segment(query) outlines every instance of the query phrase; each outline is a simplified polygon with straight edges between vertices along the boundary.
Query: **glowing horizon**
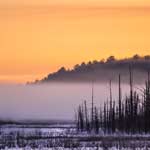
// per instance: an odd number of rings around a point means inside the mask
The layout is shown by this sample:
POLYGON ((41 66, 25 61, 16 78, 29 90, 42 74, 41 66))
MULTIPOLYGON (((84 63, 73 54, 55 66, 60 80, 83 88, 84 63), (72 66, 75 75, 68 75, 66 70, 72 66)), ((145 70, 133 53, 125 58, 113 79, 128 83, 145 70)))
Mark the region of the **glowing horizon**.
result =
POLYGON ((0 47, 1 52, 0 59, 0 82, 15 83, 23 83, 27 81, 31 81, 36 79, 40 79, 49 73, 58 70, 61 66, 65 66, 67 68, 72 68, 75 64, 92 60, 99 60, 103 58, 107 58, 108 56, 113 55, 117 58, 131 57, 135 54, 144 55, 150 54, 150 44, 149 40, 150 36, 150 28, 149 30, 150 22, 149 18, 150 16, 150 2, 148 1, 136 0, 128 1, 108 0, 104 2, 104 0, 85 1, 85 0, 69 2, 69 0, 58 0, 53 3, 46 0, 31 1, 15 0, 7 0, 9 1, 0 0, 0 38, 1 42, 0 47))
POLYGON ((36 6, 38 5, 42 6, 40 5, 75 5, 82 6, 80 5, 86 6, 84 5, 92 6, 90 5, 99 6, 141 6, 139 7, 144 6, 150 6, 150 1, 146 0, 145 1, 141 0, 120 0, 122 1, 118 0, 72 0, 74 1, 66 0, 57 0, 53 1, 47 0, 10 0, 4 1, 6 0, 0 0, 0 5, 30 5, 36 6))

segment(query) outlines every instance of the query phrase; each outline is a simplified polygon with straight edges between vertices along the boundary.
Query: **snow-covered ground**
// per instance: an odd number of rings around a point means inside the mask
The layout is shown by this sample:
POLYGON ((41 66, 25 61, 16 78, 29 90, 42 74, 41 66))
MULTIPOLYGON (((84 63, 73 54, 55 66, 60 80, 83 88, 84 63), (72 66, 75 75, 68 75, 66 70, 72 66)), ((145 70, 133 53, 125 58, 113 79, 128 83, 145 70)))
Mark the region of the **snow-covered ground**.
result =
MULTIPOLYGON (((33 149, 28 147, 29 148, 8 148, 10 149, 6 148, 4 149, 7 150, 107 150, 104 148, 98 147, 100 148, 95 147, 91 148, 89 147, 75 148, 64 148, 60 147, 52 148, 37 148, 33 149)), ((145 147, 141 148, 133 148, 135 149, 131 148, 122 148, 112 147, 107 149, 108 150, 150 150, 150 148, 145 147)))
POLYGON ((33 125, 31 126, 26 126, 8 125, 4 125, 0 127, 0 149, 9 150, 71 150, 124 150, 150 150, 149 146, 150 147, 150 136, 148 133, 147 135, 143 134, 139 135, 139 134, 132 135, 116 133, 114 134, 105 134, 101 131, 99 135, 91 134, 84 132, 81 133, 76 131, 76 129, 71 125, 60 125, 56 124, 58 125, 48 126, 38 127, 33 125))

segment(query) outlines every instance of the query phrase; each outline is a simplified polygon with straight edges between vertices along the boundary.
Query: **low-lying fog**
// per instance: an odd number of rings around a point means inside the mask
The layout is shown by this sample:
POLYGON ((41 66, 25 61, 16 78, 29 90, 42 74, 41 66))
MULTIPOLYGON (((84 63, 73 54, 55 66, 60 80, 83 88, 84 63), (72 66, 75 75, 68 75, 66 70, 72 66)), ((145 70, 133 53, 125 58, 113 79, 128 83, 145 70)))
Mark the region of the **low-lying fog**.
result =
MULTIPOLYGON (((15 120, 22 119, 63 119, 67 120, 74 119, 74 114, 75 110, 79 104, 85 100, 87 100, 88 107, 90 108, 91 102, 91 94, 92 84, 73 84, 69 83, 67 84, 51 83, 53 84, 45 85, 0 85, 0 118, 5 119, 17 119, 15 120)), ((94 103, 98 106, 100 106, 104 100, 106 100, 109 96, 109 85, 108 83, 106 84, 95 84, 94 87, 94 103)), ((118 96, 118 87, 117 83, 112 85, 113 98, 117 98, 118 96)), ((124 95, 128 93, 129 89, 128 85, 123 85, 122 88, 124 95)))

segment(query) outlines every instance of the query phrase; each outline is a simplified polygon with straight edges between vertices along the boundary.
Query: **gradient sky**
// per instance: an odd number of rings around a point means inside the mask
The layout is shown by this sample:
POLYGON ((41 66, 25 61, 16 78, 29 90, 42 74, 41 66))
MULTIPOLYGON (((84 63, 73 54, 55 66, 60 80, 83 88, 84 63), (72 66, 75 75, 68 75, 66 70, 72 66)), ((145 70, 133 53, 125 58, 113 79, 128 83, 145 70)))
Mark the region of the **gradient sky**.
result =
POLYGON ((55 3, 50 0, 0 0, 0 69, 0 82, 12 82, 16 83, 31 81, 35 79, 39 79, 49 73, 57 70, 61 66, 65 66, 66 68, 70 68, 77 63, 86 62, 90 60, 106 58, 110 55, 114 55, 118 58, 127 57, 131 56, 136 53, 143 55, 150 54, 150 41, 149 43, 150 35, 150 0, 73 0, 75 1, 67 0, 55 0, 55 3))

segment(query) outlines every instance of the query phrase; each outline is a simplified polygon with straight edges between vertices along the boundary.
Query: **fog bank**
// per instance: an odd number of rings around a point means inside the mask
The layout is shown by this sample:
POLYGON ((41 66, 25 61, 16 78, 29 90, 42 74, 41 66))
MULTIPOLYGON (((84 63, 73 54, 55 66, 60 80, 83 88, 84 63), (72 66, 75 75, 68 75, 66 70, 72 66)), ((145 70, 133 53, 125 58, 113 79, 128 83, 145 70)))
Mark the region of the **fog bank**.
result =
MULTIPOLYGON (((91 102, 91 91, 92 87, 91 83, 81 84, 75 84, 71 83, 65 84, 53 83, 49 85, 0 85, 0 118, 3 119, 9 119, 13 120, 32 119, 36 120, 39 119, 49 119, 47 120, 56 119, 62 119, 67 120, 74 119, 74 114, 75 110, 79 104, 85 100, 87 100, 88 107, 90 108, 91 102)), ((108 83, 104 84, 94 84, 94 101, 95 105, 100 106, 103 102, 105 100, 109 97, 109 85, 108 83)), ((118 85, 114 84, 112 85, 113 97, 113 98, 117 98, 118 89, 118 85)), ((127 85, 123 85, 124 94, 127 94, 129 90, 127 85)))

